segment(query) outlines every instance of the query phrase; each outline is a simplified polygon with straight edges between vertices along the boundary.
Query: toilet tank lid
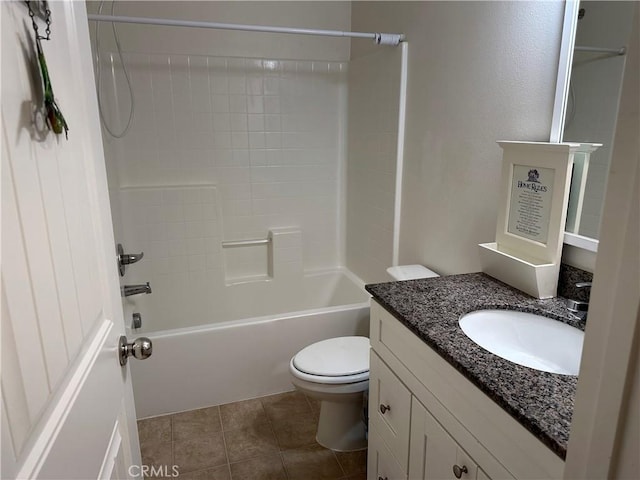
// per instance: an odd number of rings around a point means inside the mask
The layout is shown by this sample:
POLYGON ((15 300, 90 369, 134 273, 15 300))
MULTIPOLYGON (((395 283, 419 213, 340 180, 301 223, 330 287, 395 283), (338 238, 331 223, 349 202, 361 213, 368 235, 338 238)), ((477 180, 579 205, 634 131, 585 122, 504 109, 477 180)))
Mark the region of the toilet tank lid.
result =
POLYGON ((368 337, 352 336, 327 339, 310 345, 301 350, 293 359, 294 367, 307 374, 322 376, 343 376, 360 374, 369 370, 369 341, 368 337))
POLYGON ((398 281, 403 280, 408 280, 424 278, 428 278, 439 277, 439 275, 431 270, 422 265, 415 264, 413 265, 405 265, 395 266, 387 268, 388 274, 394 279, 398 281))

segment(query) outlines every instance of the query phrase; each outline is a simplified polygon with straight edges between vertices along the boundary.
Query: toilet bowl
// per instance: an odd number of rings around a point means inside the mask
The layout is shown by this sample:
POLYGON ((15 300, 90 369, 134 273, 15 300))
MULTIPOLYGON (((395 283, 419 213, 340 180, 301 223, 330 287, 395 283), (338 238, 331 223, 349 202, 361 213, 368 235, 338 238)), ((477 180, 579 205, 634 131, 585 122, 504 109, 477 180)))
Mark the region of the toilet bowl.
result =
POLYGON ((365 424, 363 420, 364 402, 364 392, 368 390, 369 382, 369 339, 365 337, 351 336, 332 338, 309 345, 296 354, 290 361, 291 380, 294 386, 307 395, 320 401, 320 411, 316 439, 320 445, 335 451, 352 451, 367 448, 365 424))

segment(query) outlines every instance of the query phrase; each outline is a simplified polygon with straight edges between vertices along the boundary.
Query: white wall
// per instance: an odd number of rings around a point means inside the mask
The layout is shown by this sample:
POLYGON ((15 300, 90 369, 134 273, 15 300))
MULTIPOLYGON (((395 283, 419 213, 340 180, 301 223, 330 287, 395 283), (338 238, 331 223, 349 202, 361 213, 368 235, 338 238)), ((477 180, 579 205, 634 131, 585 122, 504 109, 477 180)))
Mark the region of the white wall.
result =
POLYGON ((383 49, 378 48, 374 53, 354 59, 349 63, 349 81, 347 178, 346 266, 367 283, 389 281, 386 268, 393 264, 393 239, 399 104, 400 94, 401 48, 383 49))
MULTIPOLYGON (((608 54, 600 54, 591 52, 575 51, 571 77, 571 87, 567 110, 568 110, 563 139, 567 141, 603 143, 591 156, 580 225, 578 234, 598 239, 601 213, 610 161, 623 74, 627 57, 608 54)), ((631 29, 635 2, 590 1, 583 4, 587 14, 577 24, 576 45, 606 48, 618 48, 627 45, 631 29)))
MULTIPOLYGON (((443 274, 476 271, 480 268, 477 243, 494 241, 500 183, 501 152, 495 141, 500 140, 523 140, 548 141, 552 113, 564 4, 560 2, 353 2, 352 29, 366 31, 379 30, 405 33, 409 42, 408 87, 400 255, 400 263, 422 263, 443 274)), ((369 42, 353 41, 352 57, 357 58, 371 49, 369 42)))

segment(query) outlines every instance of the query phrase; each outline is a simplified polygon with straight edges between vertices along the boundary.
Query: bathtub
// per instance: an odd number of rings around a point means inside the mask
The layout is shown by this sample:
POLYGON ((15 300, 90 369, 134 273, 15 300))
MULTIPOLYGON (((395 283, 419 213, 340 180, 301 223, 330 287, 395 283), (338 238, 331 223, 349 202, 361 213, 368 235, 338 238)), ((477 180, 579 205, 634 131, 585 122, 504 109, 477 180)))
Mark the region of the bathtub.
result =
MULTIPOLYGON (((280 282, 250 282, 226 286, 225 297, 229 300, 221 311, 226 313, 226 318, 214 318, 208 324, 187 326, 176 324, 176 328, 153 332, 137 330, 129 331, 129 338, 143 334, 153 340, 153 355, 147 360, 130 362, 138 419, 232 402, 292 390, 288 369, 289 359, 302 348, 314 342, 337 336, 354 335, 368 336, 369 324, 369 295, 365 292, 363 282, 344 268, 301 276, 287 286, 280 282), (229 310, 234 303, 238 307, 235 313, 229 310)), ((191 317, 182 321, 193 322, 191 317)))

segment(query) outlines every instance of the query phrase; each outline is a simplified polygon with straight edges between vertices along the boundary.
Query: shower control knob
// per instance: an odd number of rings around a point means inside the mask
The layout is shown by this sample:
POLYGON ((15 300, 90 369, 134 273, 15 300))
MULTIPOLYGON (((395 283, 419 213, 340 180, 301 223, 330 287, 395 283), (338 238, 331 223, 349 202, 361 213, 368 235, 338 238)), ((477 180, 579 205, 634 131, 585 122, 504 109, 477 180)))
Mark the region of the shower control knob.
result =
POLYGON ((119 360, 121 366, 127 365, 128 357, 132 356, 137 359, 143 360, 151 356, 153 349, 152 341, 145 337, 140 337, 136 339, 131 343, 127 343, 127 339, 124 335, 120 337, 118 346, 119 360))

